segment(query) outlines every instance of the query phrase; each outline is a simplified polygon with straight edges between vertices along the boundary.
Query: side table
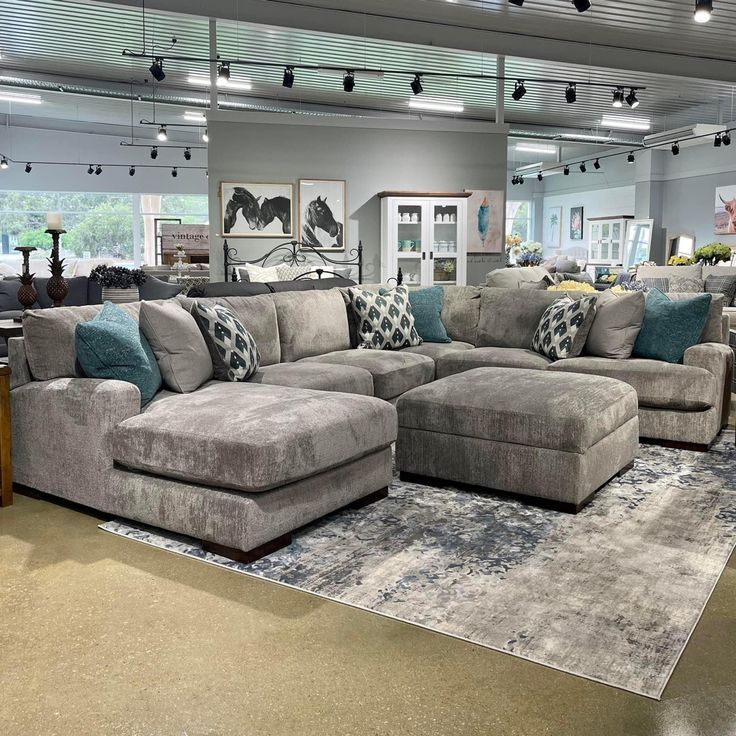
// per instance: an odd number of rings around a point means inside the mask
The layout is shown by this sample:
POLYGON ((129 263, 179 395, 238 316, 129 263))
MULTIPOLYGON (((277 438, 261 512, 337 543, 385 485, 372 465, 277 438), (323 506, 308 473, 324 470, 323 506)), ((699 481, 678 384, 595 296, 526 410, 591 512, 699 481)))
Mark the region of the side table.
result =
POLYGON ((12 466, 11 443, 12 439, 10 409, 10 380, 11 368, 6 365, 0 365, 0 507, 10 506, 12 502, 13 491, 12 478, 12 466))

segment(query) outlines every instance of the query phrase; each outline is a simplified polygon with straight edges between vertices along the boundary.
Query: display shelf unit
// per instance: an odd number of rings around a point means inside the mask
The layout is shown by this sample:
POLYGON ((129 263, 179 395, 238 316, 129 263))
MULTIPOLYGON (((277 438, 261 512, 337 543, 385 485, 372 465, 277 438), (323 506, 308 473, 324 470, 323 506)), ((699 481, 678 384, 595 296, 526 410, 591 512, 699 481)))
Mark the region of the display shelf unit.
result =
POLYGON ((466 229, 468 192, 450 192, 430 193, 385 191, 378 194, 381 201, 381 275, 384 282, 396 277, 400 269, 403 276, 403 283, 409 286, 466 285, 467 253, 466 229))
POLYGON ((602 217, 588 218, 588 263, 592 266, 598 265, 619 266, 625 262, 625 249, 627 222, 634 216, 621 215, 613 217, 602 217))

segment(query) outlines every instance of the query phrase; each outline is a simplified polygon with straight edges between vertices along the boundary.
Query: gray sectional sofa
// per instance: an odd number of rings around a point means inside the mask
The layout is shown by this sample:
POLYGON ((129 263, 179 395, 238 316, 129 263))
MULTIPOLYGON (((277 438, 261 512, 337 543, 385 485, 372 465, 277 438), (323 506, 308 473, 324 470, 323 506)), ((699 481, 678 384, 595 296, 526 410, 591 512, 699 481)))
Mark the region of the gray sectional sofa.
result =
MULTIPOLYGON (((203 299, 229 307, 252 332, 261 354, 261 368, 249 383, 209 382, 191 394, 178 394, 163 390, 141 410, 139 389, 128 383, 79 377, 74 348, 74 326, 95 316, 99 305, 28 311, 24 318, 24 337, 9 340, 15 482, 113 514, 199 538, 210 544, 260 555, 287 541, 291 531, 340 507, 380 496, 391 482, 391 445, 397 437, 397 415, 393 405, 403 393, 439 378, 479 367, 526 368, 551 373, 572 371, 616 378, 636 388, 642 438, 708 447, 726 423, 733 354, 723 340, 722 304, 715 298, 700 344, 686 351, 684 364, 582 357, 553 363, 529 349, 534 329, 545 309, 560 293, 467 287, 446 287, 442 319, 453 342, 391 351, 355 350, 355 333, 340 289, 203 299)), ((125 305, 125 310, 137 317, 140 304, 125 305)), ((589 406, 592 415, 603 407, 589 406)))

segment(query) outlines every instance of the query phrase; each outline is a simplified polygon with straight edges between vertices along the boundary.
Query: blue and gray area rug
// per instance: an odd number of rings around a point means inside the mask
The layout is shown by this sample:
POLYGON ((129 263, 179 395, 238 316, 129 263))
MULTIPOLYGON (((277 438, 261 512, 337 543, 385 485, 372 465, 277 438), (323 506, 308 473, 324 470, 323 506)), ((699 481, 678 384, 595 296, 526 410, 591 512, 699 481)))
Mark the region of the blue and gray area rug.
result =
POLYGON ((736 448, 731 429, 708 454, 643 445, 634 469, 602 490, 585 510, 575 516, 534 507, 519 501, 445 487, 437 488, 395 480, 388 498, 363 509, 339 512, 300 531, 290 546, 248 566, 206 553, 194 540, 122 522, 106 522, 100 528, 122 536, 414 624, 652 698, 659 698, 736 543, 736 448))

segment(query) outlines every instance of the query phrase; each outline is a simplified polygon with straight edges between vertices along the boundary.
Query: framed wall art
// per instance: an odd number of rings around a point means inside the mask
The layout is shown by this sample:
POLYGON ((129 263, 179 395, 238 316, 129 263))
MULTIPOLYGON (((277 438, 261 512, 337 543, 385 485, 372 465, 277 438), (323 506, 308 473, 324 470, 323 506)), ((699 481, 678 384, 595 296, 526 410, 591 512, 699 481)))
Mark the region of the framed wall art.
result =
POLYGON ((472 190, 472 195, 468 198, 467 209, 467 252, 476 254, 501 253, 505 249, 503 244, 505 219, 503 210, 504 192, 491 190, 472 190))
POLYGON ((220 191, 221 205, 222 233, 223 237, 275 237, 287 239, 293 237, 293 185, 276 183, 222 182, 220 191))
POLYGON ((570 240, 581 240, 583 239, 584 211, 582 206, 570 207, 570 240))
POLYGON ((347 217, 347 199, 346 184, 345 180, 299 179, 299 237, 303 243, 317 250, 341 251, 346 249, 345 228, 347 217))

